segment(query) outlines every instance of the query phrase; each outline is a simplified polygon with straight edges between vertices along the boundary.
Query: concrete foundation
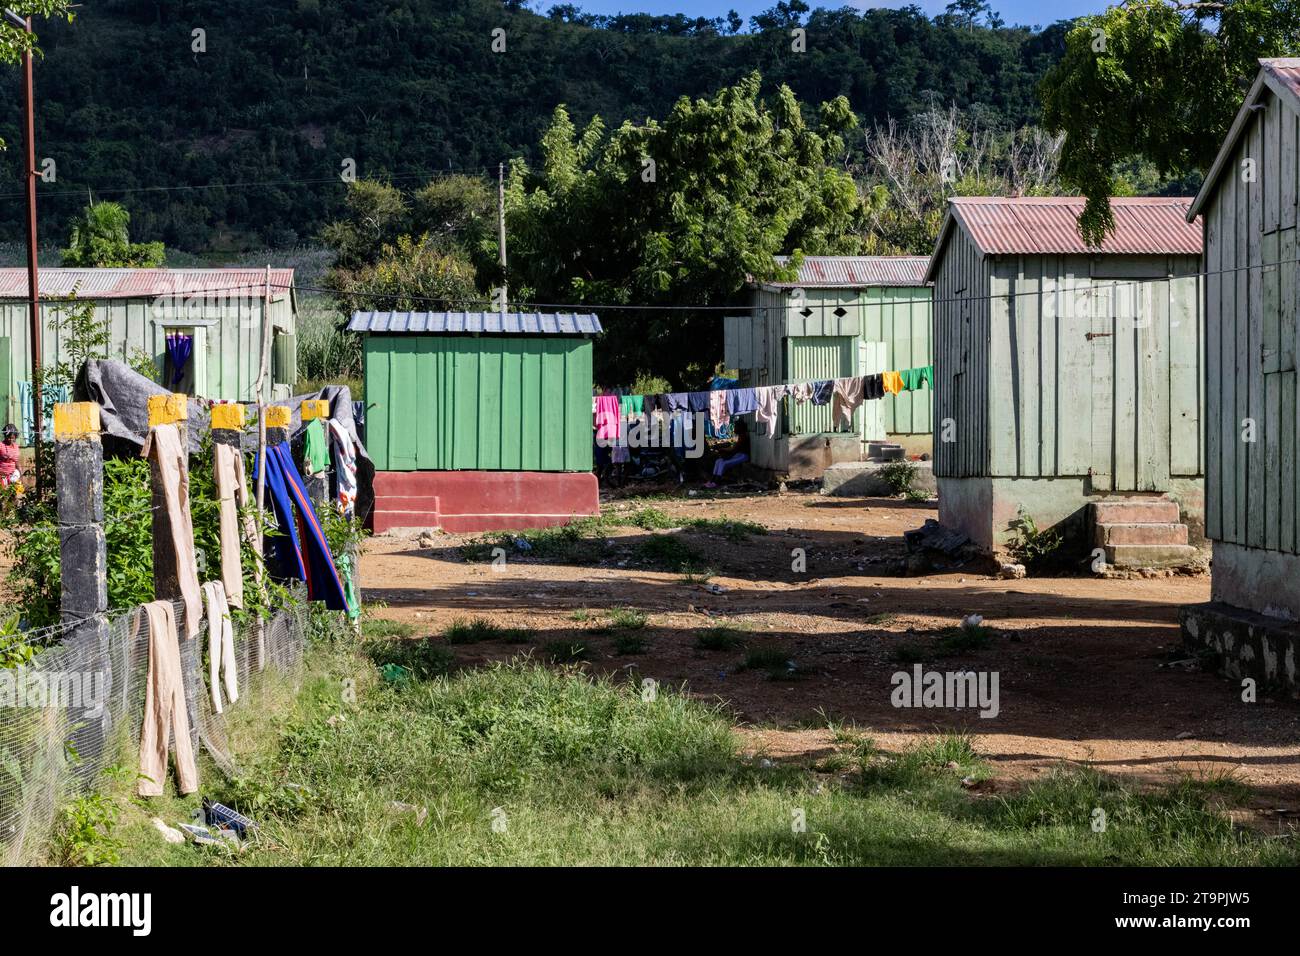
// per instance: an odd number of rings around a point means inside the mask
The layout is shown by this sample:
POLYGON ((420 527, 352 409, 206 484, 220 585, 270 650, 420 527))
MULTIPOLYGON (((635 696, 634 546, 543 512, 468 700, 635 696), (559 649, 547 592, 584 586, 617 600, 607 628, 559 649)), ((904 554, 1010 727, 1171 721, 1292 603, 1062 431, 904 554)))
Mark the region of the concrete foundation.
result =
MULTIPOLYGON (((796 480, 820 479, 829 468, 837 464, 862 462, 865 458, 865 445, 858 434, 787 435, 772 439, 761 435, 750 438, 753 464, 757 467, 796 480)), ((887 439, 902 446, 906 456, 932 453, 933 436, 929 434, 890 434, 887 439)))
POLYGON ((491 471, 432 471, 428 472, 377 472, 374 479, 375 505, 370 521, 375 534, 399 528, 436 528, 455 533, 529 529, 564 524, 575 518, 600 514, 597 477, 590 473, 574 473, 491 471))
MULTIPOLYGON (((893 495, 895 490, 880 476, 880 471, 892 463, 867 461, 838 463, 827 468, 823 476, 822 494, 850 497, 876 497, 893 495)), ((916 473, 912 483, 913 488, 934 495, 938 489, 931 461, 914 461, 908 463, 915 467, 916 473)))
POLYGON ((1216 601, 1182 608, 1180 614, 1184 646, 1192 653, 1212 655, 1215 670, 1232 679, 1253 678, 1263 687, 1281 687, 1294 695, 1300 691, 1300 680, 1297 676, 1297 651, 1300 647, 1300 623, 1275 620, 1254 612, 1216 601))
POLYGON ((1300 555, 1281 553, 1216 541, 1213 545, 1213 558, 1211 592, 1212 601, 1254 612, 1269 618, 1295 622, 1300 620, 1300 555))
MULTIPOLYGON (((1040 530, 1061 526, 1063 531, 1077 532, 1090 541, 1086 528, 1087 508, 1091 502, 1125 496, 1117 493, 1093 491, 1087 477, 1023 478, 982 477, 972 478, 939 477, 937 482, 939 498, 939 520, 944 525, 964 533, 983 550, 994 553, 1016 538, 1014 523, 1022 513, 1032 517, 1040 530)), ((1204 544, 1204 493, 1202 479, 1175 478, 1163 496, 1178 503, 1182 522, 1188 525, 1192 545, 1204 544)))

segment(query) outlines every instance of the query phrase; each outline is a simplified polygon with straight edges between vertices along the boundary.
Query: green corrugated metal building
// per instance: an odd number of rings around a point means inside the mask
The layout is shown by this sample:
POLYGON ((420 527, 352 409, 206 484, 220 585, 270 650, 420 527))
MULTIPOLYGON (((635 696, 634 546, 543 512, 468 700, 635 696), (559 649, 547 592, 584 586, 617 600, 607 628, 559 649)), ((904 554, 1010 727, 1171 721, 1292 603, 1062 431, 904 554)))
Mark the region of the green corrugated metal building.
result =
MULTIPOLYGON (((157 374, 172 390, 210 399, 255 401, 254 386, 259 373, 265 310, 271 323, 269 363, 274 401, 289 398, 296 384, 296 304, 293 269, 241 268, 195 269, 145 269, 50 268, 39 271, 42 325, 42 363, 48 366, 66 360, 68 297, 93 304, 110 331, 109 358, 130 362, 143 355, 154 362, 157 374), (166 346, 167 336, 179 333, 192 338, 193 352, 174 383, 166 346)), ((31 364, 28 276, 26 268, 0 268, 0 422, 20 423, 25 442, 29 437, 31 364)))
POLYGON ((592 397, 593 336, 602 330, 596 316, 527 314, 363 312, 354 314, 348 329, 365 335, 366 445, 378 471, 487 471, 590 472, 593 466, 592 397))
MULTIPOLYGON (((724 318, 724 366, 739 370, 745 385, 752 386, 846 377, 931 364, 931 295, 924 278, 928 257, 903 256, 839 257, 809 256, 801 259, 796 280, 756 284, 752 291, 753 314, 724 318)), ((929 387, 864 404, 855 414, 851 431, 833 429, 831 407, 789 402, 774 434, 752 433, 753 464, 795 477, 819 477, 831 463, 864 460, 868 441, 889 439, 903 444, 912 454, 930 451, 933 397, 929 387)))

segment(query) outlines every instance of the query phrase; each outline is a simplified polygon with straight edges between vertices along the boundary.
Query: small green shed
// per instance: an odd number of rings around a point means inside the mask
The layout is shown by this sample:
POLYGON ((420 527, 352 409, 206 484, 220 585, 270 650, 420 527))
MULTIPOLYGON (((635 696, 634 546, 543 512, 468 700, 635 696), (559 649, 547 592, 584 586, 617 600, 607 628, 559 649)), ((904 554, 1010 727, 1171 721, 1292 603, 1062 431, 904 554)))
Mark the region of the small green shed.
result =
POLYGON ((366 445, 378 472, 472 471, 590 472, 593 465, 592 385, 593 337, 603 330, 596 315, 520 313, 471 313, 355 312, 347 328, 365 336, 366 445))

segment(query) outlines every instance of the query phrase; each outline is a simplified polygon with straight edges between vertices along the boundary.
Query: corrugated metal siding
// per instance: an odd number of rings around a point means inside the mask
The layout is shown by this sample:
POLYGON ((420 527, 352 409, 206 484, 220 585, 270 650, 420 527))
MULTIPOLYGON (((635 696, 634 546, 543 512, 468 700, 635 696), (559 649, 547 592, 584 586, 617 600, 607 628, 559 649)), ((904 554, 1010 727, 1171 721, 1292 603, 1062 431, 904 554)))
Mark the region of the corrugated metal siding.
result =
MULTIPOLYGON (((193 359, 197 394, 204 398, 254 402, 253 387, 259 370, 263 303, 259 297, 237 297, 195 298, 179 305, 168 299, 84 299, 93 303, 100 318, 108 323, 111 338, 108 357, 128 363, 138 351, 150 355, 161 373, 167 328, 175 323, 187 328, 196 323, 206 323, 196 328, 196 349, 193 359)), ((31 380, 28 310, 26 302, 0 299, 0 336, 10 339, 8 393, 15 396, 17 383, 31 380)), ((67 360, 63 327, 67 306, 58 302, 42 302, 43 336, 43 362, 48 365, 67 360)), ((297 331, 293 297, 283 293, 271 303, 272 325, 289 333, 297 331)), ((293 390, 296 380, 272 383, 293 390)))
POLYGON ((497 312, 360 312, 354 313, 348 325, 348 331, 386 334, 397 333, 426 334, 468 333, 520 335, 537 334, 595 334, 602 331, 601 323, 595 314, 502 313, 497 312))
POLYGON ((1206 533, 1212 539, 1247 547, 1300 554, 1300 472, 1296 460, 1300 445, 1300 409, 1297 405, 1296 353, 1300 345, 1300 318, 1296 240, 1300 127, 1297 115, 1270 91, 1264 98, 1265 110, 1254 113, 1236 148, 1206 206, 1206 309, 1208 457, 1206 492, 1206 533), (1244 184, 1235 172, 1247 156, 1257 160, 1257 182, 1244 184), (1245 440, 1245 429, 1253 425, 1254 441, 1245 440))
POLYGON ((592 467, 592 344, 589 339, 500 337, 474 339, 447 336, 371 335, 366 340, 367 447, 379 470, 480 470, 589 471, 592 467))
POLYGON ((724 316, 724 364, 726 368, 751 372, 765 367, 767 362, 767 350, 766 346, 767 324, 764 316, 760 312, 752 315, 724 316))
POLYGON ((1099 250, 1087 247, 1078 234, 1077 221, 1084 208, 1084 199, 1076 197, 958 197, 951 200, 951 212, 984 254, 1104 254, 1201 255, 1202 233, 1199 221, 1190 223, 1185 219, 1192 200, 1184 198, 1118 197, 1110 199, 1116 229, 1105 237, 1099 250))
MULTIPOLYGON (((861 337, 868 342, 882 342, 885 347, 884 369, 901 370, 932 364, 932 297, 930 289, 878 288, 864 290, 861 295, 863 322, 861 337)), ((881 402, 885 431, 890 434, 927 434, 933 431, 933 388, 927 388, 887 396, 881 402)))
MULTIPOLYGON (((831 379, 857 374, 857 338, 852 336, 824 337, 791 336, 787 340, 788 355, 787 369, 789 381, 809 381, 831 379)), ((811 402, 791 403, 788 412, 789 433, 799 435, 833 432, 831 405, 815 406, 811 402)), ((860 430, 861 408, 854 415, 854 431, 860 430)))
MULTIPOLYGON (((857 288, 871 286, 923 286, 929 256, 874 256, 860 257, 838 256, 805 256, 800 265, 796 282, 773 282, 769 284, 779 288, 812 287, 857 288)), ((789 261, 789 257, 777 257, 778 263, 784 265, 789 261)))

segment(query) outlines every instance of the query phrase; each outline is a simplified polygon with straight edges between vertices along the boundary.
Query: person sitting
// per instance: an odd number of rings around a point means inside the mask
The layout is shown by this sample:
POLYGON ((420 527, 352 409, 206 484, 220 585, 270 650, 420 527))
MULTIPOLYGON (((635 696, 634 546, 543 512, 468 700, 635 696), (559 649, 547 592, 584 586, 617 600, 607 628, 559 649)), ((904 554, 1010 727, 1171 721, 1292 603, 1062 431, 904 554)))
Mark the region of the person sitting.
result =
POLYGON ((742 420, 737 420, 735 427, 735 441, 730 455, 726 457, 720 457, 715 461, 713 469, 713 480, 707 482, 705 486, 710 488, 717 487, 727 470, 749 461, 750 443, 750 438, 747 424, 742 420))
POLYGON ((20 476, 18 467, 19 459, 18 433, 16 427, 12 424, 8 424, 4 427, 0 444, 0 487, 5 487, 19 482, 20 476))

